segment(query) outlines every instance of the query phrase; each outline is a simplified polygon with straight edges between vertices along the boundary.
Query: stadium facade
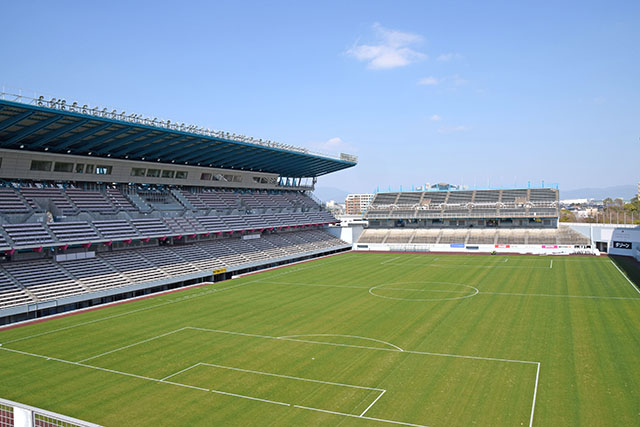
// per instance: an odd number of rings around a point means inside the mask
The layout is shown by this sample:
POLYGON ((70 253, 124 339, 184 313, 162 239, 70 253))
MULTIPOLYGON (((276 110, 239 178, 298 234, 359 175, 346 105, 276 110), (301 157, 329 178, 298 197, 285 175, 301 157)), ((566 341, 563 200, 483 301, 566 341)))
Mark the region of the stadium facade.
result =
POLYGON ((442 252, 488 252, 546 254, 575 254, 596 253, 589 237, 567 226, 559 226, 559 197, 557 188, 518 188, 494 190, 467 190, 449 189, 445 190, 377 193, 365 216, 370 225, 360 235, 355 248, 361 250, 435 251, 442 252))
POLYGON ((61 99, 28 98, 0 93, 0 324, 86 307, 196 283, 223 280, 242 273, 350 249, 349 245, 325 231, 337 219, 322 209, 311 193, 319 176, 355 166, 358 158, 344 153, 336 156, 315 153, 303 148, 131 114, 67 102, 61 99))

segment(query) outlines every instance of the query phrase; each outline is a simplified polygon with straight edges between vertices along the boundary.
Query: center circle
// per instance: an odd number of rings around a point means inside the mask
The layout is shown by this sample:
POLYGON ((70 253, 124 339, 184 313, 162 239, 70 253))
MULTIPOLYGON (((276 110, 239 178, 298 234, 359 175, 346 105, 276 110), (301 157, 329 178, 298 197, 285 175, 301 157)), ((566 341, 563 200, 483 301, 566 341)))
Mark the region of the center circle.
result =
POLYGON ((460 283, 431 281, 387 283, 368 288, 369 293, 374 296, 387 299, 405 301, 438 301, 457 300, 472 297, 478 294, 479 290, 472 286, 460 283))

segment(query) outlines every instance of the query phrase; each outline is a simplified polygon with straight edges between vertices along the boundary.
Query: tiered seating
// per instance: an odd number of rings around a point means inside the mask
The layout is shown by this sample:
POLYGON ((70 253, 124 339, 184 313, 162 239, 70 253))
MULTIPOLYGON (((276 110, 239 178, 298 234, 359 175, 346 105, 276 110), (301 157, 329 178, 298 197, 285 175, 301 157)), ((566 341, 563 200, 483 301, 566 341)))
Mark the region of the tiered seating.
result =
POLYGON ((319 205, 312 199, 310 197, 298 192, 288 192, 284 193, 284 197, 291 203, 296 207, 307 208, 313 208, 318 209, 319 205))
POLYGON ((150 262, 170 276, 175 277, 192 273, 197 273, 199 270, 174 252, 168 250, 164 247, 158 247, 156 248, 150 248, 139 252, 144 256, 144 258, 150 262))
POLYGON ((176 218, 166 218, 165 222, 174 234, 187 235, 201 233, 205 232, 205 228, 199 223, 197 219, 193 218, 183 217, 176 218))
POLYGON ((170 277, 179 277, 193 273, 205 272, 209 273, 218 268, 230 268, 254 262, 266 262, 286 256, 299 254, 320 249, 330 249, 345 243, 323 231, 314 230, 279 234, 266 235, 256 239, 223 239, 198 242, 176 246, 164 246, 99 253, 93 258, 63 261, 57 264, 51 260, 45 260, 5 263, 0 265, 0 308, 34 302, 29 293, 33 294, 39 302, 90 292, 116 288, 133 284, 152 282, 170 277), (12 275, 28 292, 13 283, 12 275))
POLYGON ((547 202, 551 203, 557 200, 557 192, 553 190, 549 189, 530 189, 530 200, 533 202, 547 202))
POLYGON ((27 223, 25 224, 6 224, 2 226, 7 234, 13 242, 13 246, 19 247, 22 246, 32 246, 43 245, 55 242, 49 233, 41 223, 27 223))
MULTIPOLYGON (((475 191, 474 194, 473 202, 477 204, 489 204, 494 203, 494 204, 498 202, 500 198, 500 191, 475 191)), ((463 193, 468 193, 467 191, 463 193)), ((454 194, 456 193, 451 193, 454 194)))
POLYGON ((463 190, 396 193, 377 193, 365 216, 369 219, 387 218, 495 218, 558 217, 558 192, 554 189, 517 189, 515 190, 481 190, 469 191, 463 190))
POLYGON ((224 232, 229 230, 226 224, 222 219, 222 217, 214 217, 211 216, 207 217, 198 217, 196 218, 198 222, 207 232, 214 233, 224 232))
POLYGON ((497 230, 493 229, 471 229, 469 232, 469 236, 466 244, 494 244, 497 233, 497 230))
POLYGON ((425 192, 422 196, 422 204, 427 205, 433 206, 437 206, 446 202, 449 193, 442 191, 434 191, 430 192, 425 192))
POLYGON ((123 239, 130 238, 133 236, 138 236, 138 234, 127 220, 102 220, 98 221, 94 221, 93 224, 105 239, 123 239))
POLYGON ((510 190, 502 190, 501 195, 501 201, 504 203, 515 203, 519 201, 524 201, 528 199, 528 189, 512 189, 510 190))
POLYGON ((389 231, 388 229, 381 230, 369 229, 365 229, 361 235, 358 241, 360 243, 383 243, 389 231))
POLYGON ((242 205, 243 205, 248 209, 260 209, 265 207, 260 200, 256 198, 254 194, 250 193, 243 193, 238 195, 240 201, 242 205))
POLYGON ((268 196, 271 203, 264 202, 265 206, 274 208, 281 209, 293 208, 294 206, 289 198, 288 198, 282 193, 276 193, 274 194, 269 194, 268 196))
POLYGON ((208 209, 208 205, 203 202, 198 196, 191 192, 183 189, 179 191, 183 197, 184 196, 187 201, 196 209, 201 210, 208 209))
POLYGON ((262 254, 267 258, 277 258, 282 257, 288 254, 280 247, 273 243, 269 240, 264 238, 257 239, 253 239, 244 241, 262 254))
POLYGON ((420 229, 415 231, 416 233, 413 239, 412 243, 433 244, 437 243, 440 237, 442 230, 438 229, 420 229))
POLYGON ((132 283, 142 283, 166 278, 167 274, 158 268, 144 257, 140 254, 144 251, 128 251, 119 251, 102 254, 99 256, 107 262, 123 275, 132 283))
POLYGON ((95 291, 129 285, 131 282, 100 257, 66 261, 61 262, 60 265, 74 277, 79 283, 92 291, 95 291))
POLYGON ((0 248, 9 248, 10 246, 6 239, 5 238, 1 233, 0 236, 0 248))
POLYGON ((108 214, 113 214, 116 212, 116 208, 112 205, 105 195, 97 191, 87 191, 79 189, 67 188, 66 193, 69 198, 76 206, 80 211, 97 212, 108 214))
POLYGON ((473 228, 465 229, 365 229, 357 243, 360 243, 446 244, 461 244, 466 243, 467 245, 480 244, 543 245, 590 245, 590 239, 566 226, 561 226, 557 229, 477 229, 473 228))
POLYGON ((0 308, 3 308, 18 305, 34 302, 30 295, 21 288, 14 284, 14 283, 3 270, 0 269, 0 308))
POLYGON ((249 227, 246 221, 244 216, 236 215, 231 215, 222 217, 221 217, 227 229, 232 231, 248 229, 249 227))
POLYGON ((208 254, 212 259, 211 263, 215 265, 217 264, 213 262, 214 258, 225 266, 230 267, 247 263, 248 259, 235 251, 217 241, 211 241, 198 243, 198 246, 208 254))
POLYGON ((249 245, 241 239, 229 239, 219 241, 232 252, 245 258, 249 262, 254 262, 267 259, 268 257, 256 250, 253 246, 249 245))
POLYGON ((590 245, 590 239, 576 231, 566 226, 560 226, 558 229, 557 243, 564 245, 584 245, 582 246, 590 245))
MULTIPOLYGON (((451 191, 447 200, 446 203, 450 205, 462 204, 463 205, 471 202, 474 196, 474 192, 468 191, 451 191)), ((497 202, 497 196, 495 200, 497 202)))
POLYGON ((21 187, 20 192, 34 210, 41 210, 35 200, 38 199, 42 199, 50 201, 54 206, 58 208, 63 215, 73 215, 77 213, 77 210, 67 198, 61 189, 54 187, 21 187))
POLYGON ((414 235, 416 230, 412 229, 400 229, 394 230, 392 229, 389 234, 386 240, 386 243, 410 243, 412 238, 414 235))
POLYGON ((397 200, 398 194, 396 193, 377 193, 374 197, 374 198, 371 204, 374 205, 395 204, 396 198, 397 200))
POLYGON ((136 207, 116 188, 106 188, 105 192, 107 197, 115 208, 119 210, 126 211, 137 211, 136 207))
POLYGON ((54 262, 50 260, 40 260, 34 261, 3 264, 4 269, 12 275, 24 288, 28 290, 40 301, 52 300, 68 296, 80 294, 86 292, 86 288, 84 288, 80 285, 54 262))
POLYGON ((444 244, 465 244, 468 233, 468 229, 456 230, 451 230, 443 229, 442 232, 439 243, 444 244))
POLYGON ((135 219, 130 222, 136 229, 141 236, 150 237, 161 237, 166 236, 171 234, 171 230, 169 228, 161 218, 147 218, 143 219, 135 219))
POLYGON ((405 193, 400 193, 397 199, 396 204, 400 206, 401 205, 418 205, 422 197, 422 193, 416 192, 407 192, 405 193))
MULTIPOLYGON (((212 271, 221 268, 228 267, 216 256, 203 248, 207 246, 204 242, 197 244, 189 244, 178 246, 173 246, 167 249, 180 258, 188 260, 198 271, 212 271)), ((208 245, 213 247, 215 245, 208 245)))
POLYGON ((500 244, 526 244, 526 236, 527 230, 507 229, 503 230, 499 230, 498 234, 497 243, 500 244))
POLYGON ((89 240, 96 240, 100 238, 88 222, 59 222, 57 223, 48 223, 47 226, 60 242, 84 241, 89 240))
POLYGON ((25 213, 29 212, 29 208, 14 190, 10 188, 0 188, 0 213, 11 214, 18 214, 25 213))

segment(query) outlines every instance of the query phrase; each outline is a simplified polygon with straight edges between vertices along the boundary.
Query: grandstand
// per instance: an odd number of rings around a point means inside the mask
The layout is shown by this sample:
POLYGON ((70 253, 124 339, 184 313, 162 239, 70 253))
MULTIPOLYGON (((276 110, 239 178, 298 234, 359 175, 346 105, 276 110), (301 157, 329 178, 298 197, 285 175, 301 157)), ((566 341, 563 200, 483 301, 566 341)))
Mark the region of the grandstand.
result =
POLYGON ((558 190, 553 188, 521 188, 517 189, 483 190, 458 190, 410 192, 392 192, 376 194, 366 214, 370 226, 359 236, 356 248, 374 250, 381 249, 465 251, 463 250, 533 253, 583 253, 591 250, 591 239, 567 226, 559 226, 559 202, 558 190))
POLYGON ((349 245, 325 231, 327 226, 337 220, 322 208, 311 193, 319 176, 356 165, 356 157, 344 154, 335 157, 284 144, 185 125, 70 103, 60 99, 34 99, 0 94, 0 252, 0 324, 7 323, 195 283, 221 280, 249 271, 349 249, 349 245))

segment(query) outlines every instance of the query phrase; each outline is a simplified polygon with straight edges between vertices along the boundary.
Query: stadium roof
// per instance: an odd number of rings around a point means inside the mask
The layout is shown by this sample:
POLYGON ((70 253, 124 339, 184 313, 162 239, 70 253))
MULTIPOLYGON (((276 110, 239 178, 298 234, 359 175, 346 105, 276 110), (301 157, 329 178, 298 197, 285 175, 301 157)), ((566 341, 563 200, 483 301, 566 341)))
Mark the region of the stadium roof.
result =
POLYGON ((54 99, 50 101, 0 93, 0 148, 72 154, 214 167, 275 173, 287 177, 315 177, 357 165, 357 157, 345 154, 336 157, 311 152, 307 149, 216 131, 164 121, 151 120, 138 115, 81 106, 76 103, 70 105, 61 100, 54 99))

